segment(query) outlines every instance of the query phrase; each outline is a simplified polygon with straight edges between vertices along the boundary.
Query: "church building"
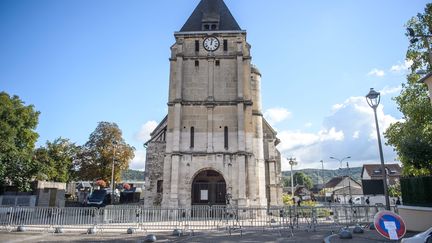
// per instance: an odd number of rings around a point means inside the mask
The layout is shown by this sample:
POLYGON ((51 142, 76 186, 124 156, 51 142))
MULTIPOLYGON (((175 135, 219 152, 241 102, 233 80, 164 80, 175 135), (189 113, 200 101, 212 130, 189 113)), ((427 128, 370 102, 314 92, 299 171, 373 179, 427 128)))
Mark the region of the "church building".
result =
POLYGON ((193 205, 227 205, 261 207, 282 205, 281 156, 276 147, 279 142, 276 133, 263 117, 261 99, 261 73, 251 62, 251 47, 247 42, 247 32, 241 29, 223 0, 202 0, 180 30, 174 33, 175 42, 171 47, 168 105, 168 114, 151 134, 151 138, 145 145, 147 149, 145 173, 145 206, 180 207, 189 207, 193 205))

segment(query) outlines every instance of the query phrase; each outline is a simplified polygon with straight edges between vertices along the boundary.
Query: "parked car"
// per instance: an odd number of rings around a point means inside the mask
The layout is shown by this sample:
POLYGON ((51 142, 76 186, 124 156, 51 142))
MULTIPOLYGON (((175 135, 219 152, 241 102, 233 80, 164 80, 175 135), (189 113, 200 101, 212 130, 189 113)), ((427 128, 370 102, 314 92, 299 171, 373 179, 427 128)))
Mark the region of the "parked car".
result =
POLYGON ((90 195, 87 200, 87 206, 94 207, 103 207, 105 206, 111 202, 111 192, 105 189, 101 189, 99 190, 94 190, 90 195))
POLYGON ((424 232, 418 234, 412 237, 403 239, 402 240, 401 242, 404 243, 432 243, 432 228, 430 228, 424 232))

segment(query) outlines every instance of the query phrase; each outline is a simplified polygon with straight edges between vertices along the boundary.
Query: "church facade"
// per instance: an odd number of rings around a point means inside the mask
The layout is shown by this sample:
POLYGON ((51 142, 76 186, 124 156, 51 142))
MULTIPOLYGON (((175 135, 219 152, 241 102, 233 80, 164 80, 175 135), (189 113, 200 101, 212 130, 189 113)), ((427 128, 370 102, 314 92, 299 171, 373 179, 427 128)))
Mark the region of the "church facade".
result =
POLYGON ((181 29, 174 34, 175 44, 171 46, 169 91, 168 102, 168 114, 151 134, 151 138, 145 145, 147 149, 146 162, 146 187, 144 205, 149 206, 178 207, 188 207, 192 205, 223 205, 228 204, 242 206, 276 206, 282 204, 281 170, 281 158, 276 146, 279 142, 276 133, 263 117, 261 102, 261 73, 251 62, 251 47, 246 41, 247 32, 241 29, 223 0, 202 0, 181 29))

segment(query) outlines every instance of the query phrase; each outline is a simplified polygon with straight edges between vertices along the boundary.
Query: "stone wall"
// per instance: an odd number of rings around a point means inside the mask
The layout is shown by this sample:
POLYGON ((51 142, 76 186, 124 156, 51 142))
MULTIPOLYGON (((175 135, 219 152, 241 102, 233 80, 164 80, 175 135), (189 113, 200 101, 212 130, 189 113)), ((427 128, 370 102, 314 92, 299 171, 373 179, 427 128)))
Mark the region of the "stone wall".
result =
POLYGON ((144 205, 149 207, 154 206, 160 206, 162 199, 162 192, 157 192, 157 185, 158 181, 163 180, 163 168, 165 153, 166 145, 166 141, 152 141, 147 144, 146 163, 145 169, 146 173, 145 184, 144 201, 144 205))
POLYGON ((38 181, 36 190, 37 198, 36 205, 42 207, 64 207, 65 205, 65 199, 66 183, 52 182, 42 181, 38 181))

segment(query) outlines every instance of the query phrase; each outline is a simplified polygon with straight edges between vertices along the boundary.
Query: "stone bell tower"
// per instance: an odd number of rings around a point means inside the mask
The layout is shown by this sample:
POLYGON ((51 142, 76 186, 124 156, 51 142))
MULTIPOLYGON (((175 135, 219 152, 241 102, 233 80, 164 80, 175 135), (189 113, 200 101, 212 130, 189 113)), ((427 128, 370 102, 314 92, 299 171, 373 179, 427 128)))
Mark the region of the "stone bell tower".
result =
POLYGON ((261 87, 261 74, 251 63, 250 45, 246 41, 246 31, 242 30, 222 0, 202 0, 179 32, 175 32, 175 44, 171 47, 168 115, 152 134, 152 138, 147 142, 146 181, 146 203, 157 205, 156 201, 166 207, 186 207, 192 205, 225 205, 229 197, 229 203, 240 206, 258 206, 279 205, 281 201, 280 172, 280 155, 275 147, 279 141, 274 131, 265 121, 262 114, 260 87, 261 87))

